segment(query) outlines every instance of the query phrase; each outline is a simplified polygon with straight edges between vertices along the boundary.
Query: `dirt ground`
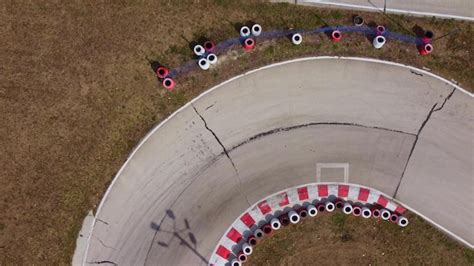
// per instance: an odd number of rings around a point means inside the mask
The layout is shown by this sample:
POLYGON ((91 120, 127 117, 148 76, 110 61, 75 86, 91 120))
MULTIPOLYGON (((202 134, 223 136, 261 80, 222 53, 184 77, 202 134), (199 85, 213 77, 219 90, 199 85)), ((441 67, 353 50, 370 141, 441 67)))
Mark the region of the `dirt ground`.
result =
POLYGON ((432 56, 424 57, 416 56, 416 48, 397 42, 389 42, 382 50, 374 51, 364 37, 354 33, 335 46, 323 36, 306 37, 302 46, 294 47, 286 40, 271 41, 259 44, 259 48, 250 53, 230 52, 226 61, 213 71, 194 73, 177 79, 178 85, 174 92, 168 93, 159 85, 150 67, 149 60, 158 60, 172 68, 193 58, 188 43, 203 35, 218 41, 237 36, 234 25, 249 20, 259 21, 266 30, 274 29, 319 27, 325 24, 349 24, 353 12, 317 9, 284 4, 268 4, 220 0, 222 1, 118 1, 114 2, 62 1, 4 1, 0 3, 0 46, 0 125, 0 264, 70 264, 78 231, 88 210, 96 208, 106 188, 132 149, 150 129, 186 102, 211 86, 246 70, 277 61, 309 55, 341 55, 364 56, 401 62, 420 67, 425 66, 449 79, 454 78, 470 91, 473 87, 472 23, 435 19, 410 18, 399 16, 386 17, 379 14, 358 12, 368 20, 372 19, 385 24, 390 28, 410 34, 410 29, 417 24, 433 30, 438 37, 458 27, 462 30, 437 42, 432 56))
POLYGON ((264 238, 256 247, 245 265, 474 265, 474 251, 460 246, 455 242, 444 235, 413 214, 407 216, 411 222, 407 227, 403 228, 386 221, 349 216, 339 212, 334 214, 325 213, 312 218, 307 218, 298 224, 284 227, 269 237, 264 238))

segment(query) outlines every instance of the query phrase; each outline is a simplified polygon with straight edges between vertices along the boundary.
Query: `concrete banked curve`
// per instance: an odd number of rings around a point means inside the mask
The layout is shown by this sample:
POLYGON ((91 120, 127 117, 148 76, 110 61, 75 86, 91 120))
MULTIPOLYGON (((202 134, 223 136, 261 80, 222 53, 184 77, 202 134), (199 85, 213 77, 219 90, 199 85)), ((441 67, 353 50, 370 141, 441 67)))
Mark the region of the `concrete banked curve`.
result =
POLYGON ((274 65, 250 72, 225 82, 203 94, 179 110, 147 135, 120 170, 99 206, 87 246, 84 264, 108 262, 124 265, 178 265, 207 263, 221 238, 232 223, 249 207, 270 195, 288 188, 315 182, 346 182, 370 187, 398 200, 459 240, 470 246, 474 243, 473 222, 474 183, 473 176, 473 115, 472 95, 456 88, 454 84, 423 71, 381 61, 350 58, 307 58, 274 65), (346 165, 347 175, 320 168, 317 174, 317 165, 334 164, 346 165))

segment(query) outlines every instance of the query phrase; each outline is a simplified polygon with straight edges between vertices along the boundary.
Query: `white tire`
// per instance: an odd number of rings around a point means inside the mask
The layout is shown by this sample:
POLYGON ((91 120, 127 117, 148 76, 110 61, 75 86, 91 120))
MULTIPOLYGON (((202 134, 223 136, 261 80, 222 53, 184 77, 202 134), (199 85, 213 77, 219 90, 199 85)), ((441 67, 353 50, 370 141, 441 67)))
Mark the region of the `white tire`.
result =
POLYGON ((362 210, 362 217, 366 219, 370 218, 372 214, 371 210, 368 208, 367 207, 363 207, 362 210))
POLYGON ((251 31, 253 36, 257 37, 258 36, 262 33, 262 29, 261 25, 257 24, 254 24, 252 27, 251 31))
POLYGON ((206 60, 208 59, 202 58, 198 60, 198 64, 201 69, 204 70, 208 70, 210 66, 209 62, 206 60))
POLYGON ((247 243, 244 243, 242 247, 242 252, 246 255, 248 256, 252 254, 253 250, 252 246, 247 243))
POLYGON ((298 33, 294 34, 293 34, 291 39, 293 44, 295 45, 299 45, 301 44, 303 39, 302 40, 302 35, 298 33))
POLYGON ((384 220, 389 220, 391 215, 390 211, 386 209, 383 209, 381 212, 381 218, 384 220))
POLYGON ((409 223, 407 218, 402 216, 400 216, 398 220, 398 225, 402 227, 406 227, 408 224, 409 223))
POLYGON ((378 49, 382 48, 386 41, 385 37, 380 35, 381 36, 376 36, 373 40, 373 44, 374 48, 378 49))
POLYGON ((300 220, 300 216, 293 210, 289 212, 288 215, 289 218, 291 223, 293 224, 297 224, 300 220))
POLYGON ((325 203, 325 207, 328 212, 333 212, 335 210, 335 206, 333 202, 328 201, 325 203))
POLYGON ((211 53, 207 55, 207 61, 212 65, 216 64, 217 62, 217 56, 213 53, 211 53))
POLYGON ((310 217, 314 217, 316 216, 318 212, 315 206, 313 205, 308 205, 307 208, 308 214, 310 217))
POLYGON ((277 230, 281 228, 281 223, 279 219, 277 218, 273 218, 272 220, 271 218, 270 224, 273 230, 277 230))
POLYGON ((248 28, 250 27, 244 26, 242 26, 240 30, 240 36, 242 37, 246 37, 250 36, 251 32, 252 31, 248 28))
POLYGON ((195 55, 200 56, 204 55, 205 54, 205 50, 204 47, 198 44, 199 45, 195 45, 193 49, 195 55))

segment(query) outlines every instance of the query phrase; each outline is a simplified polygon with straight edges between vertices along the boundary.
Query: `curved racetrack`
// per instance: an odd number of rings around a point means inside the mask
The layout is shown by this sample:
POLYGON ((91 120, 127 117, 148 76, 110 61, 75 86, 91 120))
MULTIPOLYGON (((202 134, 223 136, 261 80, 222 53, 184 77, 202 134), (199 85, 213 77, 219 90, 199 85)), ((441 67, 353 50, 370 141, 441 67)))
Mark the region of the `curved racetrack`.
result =
POLYGON ((205 263, 211 256, 219 240, 236 218, 252 205, 270 195, 288 188, 315 182, 343 182, 363 185, 380 191, 394 198, 471 247, 474 242, 474 230, 473 119, 474 108, 472 95, 455 88, 453 84, 422 71, 380 61, 349 58, 307 58, 274 65, 244 74, 213 88, 182 108, 152 131, 132 154, 114 180, 103 200, 94 221, 84 264, 105 261, 125 265, 180 265, 205 263))

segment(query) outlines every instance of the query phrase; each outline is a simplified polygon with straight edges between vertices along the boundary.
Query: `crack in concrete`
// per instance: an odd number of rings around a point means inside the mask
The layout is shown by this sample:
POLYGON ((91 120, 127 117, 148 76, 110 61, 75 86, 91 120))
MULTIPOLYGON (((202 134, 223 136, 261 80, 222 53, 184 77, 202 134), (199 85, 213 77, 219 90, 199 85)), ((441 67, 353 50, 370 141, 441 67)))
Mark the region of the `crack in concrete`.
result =
POLYGON ((224 153, 229 160, 235 172, 238 182, 240 189, 241 194, 244 196, 250 208, 251 205, 248 199, 246 194, 244 193, 241 179, 236 166, 229 154, 228 150, 226 148, 215 132, 208 126, 207 122, 204 118, 198 111, 195 106, 191 104, 194 110, 203 122, 206 129, 211 133, 222 148, 224 153))
POLYGON ((91 262, 86 262, 89 264, 106 264, 119 265, 116 263, 111 261, 105 260, 101 261, 91 262))
POLYGON ((454 93, 456 89, 457 88, 453 88, 453 89, 449 95, 445 98, 442 104, 439 108, 437 108, 433 111, 435 112, 439 111, 443 109, 446 102, 451 98, 454 93))
POLYGON ((110 224, 100 219, 96 218, 96 222, 97 221, 101 222, 107 225, 108 225, 110 224))
POLYGON ((111 249, 116 250, 116 249, 112 247, 105 244, 101 239, 96 236, 93 236, 94 238, 98 240, 101 244, 103 246, 106 248, 107 248, 111 249))
POLYGON ((419 73, 415 71, 410 69, 410 71, 411 73, 419 76, 423 76, 423 74, 421 73, 419 73))
POLYGON ((455 87, 448 96, 446 96, 441 106, 437 108, 438 103, 435 103, 432 107, 430 111, 421 125, 417 133, 408 157, 403 171, 401 176, 394 193, 392 198, 396 198, 398 191, 404 176, 406 170, 410 161, 412 155, 419 139, 419 137, 422 131, 427 123, 430 119, 433 113, 442 110, 444 107, 446 102, 451 98, 454 93, 456 89, 455 87))
POLYGON ((415 136, 415 134, 402 131, 380 127, 374 126, 367 126, 359 124, 353 123, 331 122, 315 122, 311 123, 303 124, 287 127, 281 127, 257 134, 238 144, 232 147, 228 152, 232 152, 235 149, 248 143, 260 138, 273 134, 280 132, 287 132, 292 130, 306 127, 323 125, 346 126, 350 126, 366 128, 389 131, 399 133, 415 136))

